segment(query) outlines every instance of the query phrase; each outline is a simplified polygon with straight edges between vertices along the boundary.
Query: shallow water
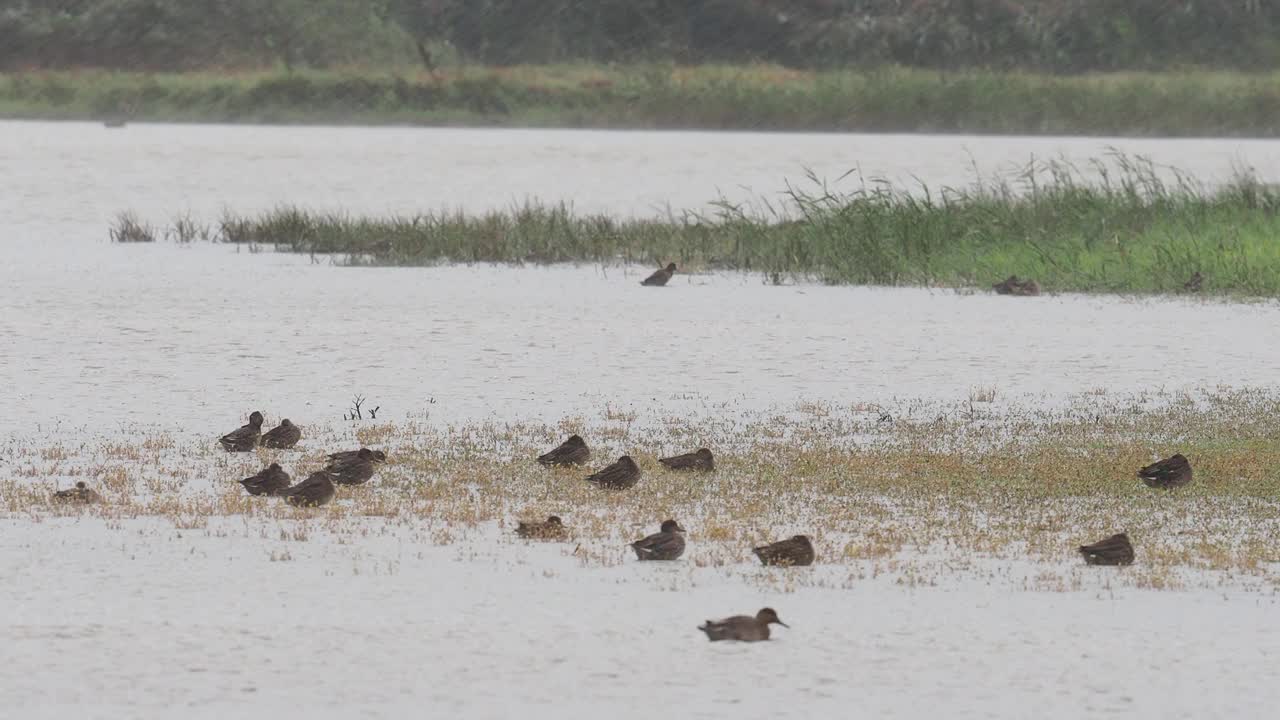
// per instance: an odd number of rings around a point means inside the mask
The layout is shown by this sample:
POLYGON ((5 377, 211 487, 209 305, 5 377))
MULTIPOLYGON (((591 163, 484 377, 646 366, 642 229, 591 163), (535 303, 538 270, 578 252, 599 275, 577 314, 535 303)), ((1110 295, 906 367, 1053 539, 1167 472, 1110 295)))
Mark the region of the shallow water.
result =
POLYGON ((969 187, 978 175, 1001 178, 1035 160, 1065 158, 1087 171, 1088 161, 1117 150, 1178 168, 1209 185, 1228 179, 1239 169, 1252 167, 1264 181, 1280 182, 1280 140, 1076 138, 942 135, 794 134, 766 133, 229 126, 137 124, 110 130, 97 123, 0 122, 0 214, 8 235, 33 236, 43 242, 70 238, 105 239, 107 225, 117 212, 130 209, 158 223, 186 210, 210 222, 226 207, 243 213, 291 202, 310 208, 381 214, 452 208, 475 210, 509 207, 529 199, 571 202, 578 210, 633 215, 708 209, 706 204, 723 196, 731 201, 780 200, 788 182, 813 189, 803 178, 806 167, 844 191, 881 178, 911 188, 969 187))
POLYGON ((601 419, 607 411, 667 416, 685 413, 729 414, 811 401, 890 404, 904 399, 963 399, 976 390, 995 389, 997 400, 1058 399, 1085 392, 1171 392, 1219 385, 1264 386, 1275 382, 1275 368, 1261 361, 1280 321, 1280 305, 1078 296, 1023 298, 912 289, 766 285, 744 275, 680 275, 666 288, 641 287, 639 269, 468 267, 347 269, 288 254, 239 252, 231 246, 83 244, 73 254, 56 244, 39 247, 33 262, 0 266, 0 385, 17 389, 0 418, 0 431, 58 424, 106 429, 125 423, 157 423, 210 433, 235 428, 252 407, 302 423, 339 420, 354 393, 381 407, 380 420, 427 414, 436 421, 601 419))
MULTIPOLYGON (((1036 156, 1095 157, 1112 144, 1220 181, 1245 155, 1265 173, 1280 172, 1280 142, 229 127, 0 123, 0 386, 9 390, 0 418, 0 437, 75 435, 91 446, 137 424, 209 439, 240 424, 250 408, 307 424, 336 424, 357 392, 386 419, 441 422, 635 418, 652 423, 683 415, 737 416, 810 402, 877 403, 893 411, 918 399, 948 401, 995 390, 995 407, 1058 402, 1081 393, 1165 396, 1205 386, 1275 387, 1273 339, 1280 305, 1072 296, 1020 299, 919 289, 771 286, 742 275, 680 275, 664 289, 641 288, 639 268, 345 268, 300 256, 209 245, 111 246, 104 241, 110 216, 127 208, 159 221, 185 209, 211 219, 223 206, 242 211, 283 203, 370 212, 500 207, 531 195, 623 215, 699 206, 723 192, 741 200, 775 192, 807 166, 831 178, 860 163, 865 174, 956 185, 1036 156)), ((1159 592, 1112 586, 1107 574, 1071 565, 1082 592, 1033 592, 1043 564, 995 562, 978 572, 902 579, 845 563, 811 569, 827 584, 762 580, 755 567, 585 567, 568 547, 524 546, 488 529, 393 521, 372 531, 316 519, 310 540, 286 540, 278 527, 252 515, 212 519, 206 527, 176 527, 174 519, 111 517, 49 518, 36 511, 0 518, 0 564, 2 608, 0 690, 26 717, 106 716, 228 716, 396 717, 439 708, 458 716, 652 717, 657 706, 695 717, 811 717, 859 711, 876 717, 1025 717, 1029 706, 1048 719, 1111 713, 1149 717, 1261 716, 1276 701, 1274 685, 1260 684, 1276 645, 1273 595, 1234 588, 1159 592), (751 611, 768 602, 794 627, 767 646, 708 645, 692 628, 707 617, 751 611)), ((244 474, 220 453, 193 475, 219 488, 244 474)))

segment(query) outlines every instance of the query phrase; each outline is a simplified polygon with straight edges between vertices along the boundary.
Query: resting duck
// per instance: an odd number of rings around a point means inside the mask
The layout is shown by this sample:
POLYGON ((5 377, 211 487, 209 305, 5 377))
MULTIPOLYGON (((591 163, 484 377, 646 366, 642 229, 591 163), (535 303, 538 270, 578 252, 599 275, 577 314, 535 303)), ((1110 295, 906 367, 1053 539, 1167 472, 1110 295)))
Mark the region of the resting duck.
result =
POLYGON ((605 489, 622 490, 628 489, 636 485, 641 475, 641 470, 629 456, 623 455, 616 462, 585 478, 585 480, 605 489))
POLYGON ((708 472, 714 470, 714 459, 710 449, 702 448, 694 452, 661 459, 658 460, 661 464, 672 470, 690 470, 708 472))
POLYGON ((249 423, 221 437, 219 442, 224 449, 229 452, 248 452, 253 450, 258 444, 264 419, 263 415, 257 411, 253 411, 249 418, 249 423))
POLYGON ((1148 487, 1170 489, 1184 486, 1192 482, 1193 476, 1191 465, 1185 457, 1179 453, 1171 457, 1138 469, 1137 474, 1148 487))
POLYGON ((291 449, 301 440, 301 432, 299 427, 291 423, 290 419, 283 419, 278 426, 264 434, 261 439, 261 445, 268 448, 291 449))
POLYGON ((281 467, 278 463, 272 463, 255 475, 239 481, 251 495, 275 495, 288 488, 292 479, 281 467))
POLYGON ((809 566, 814 562, 815 552, 809 537, 805 535, 796 535, 789 539, 773 543, 765 546, 754 548, 752 552, 767 566, 809 566))
POLYGON ((1126 533, 1120 533, 1090 545, 1079 546, 1079 550, 1088 565, 1128 565, 1132 563, 1135 557, 1134 550, 1126 533))
POLYGON ((683 534, 685 530, 673 519, 668 519, 662 523, 659 532, 648 536, 630 544, 640 561, 665 561, 676 560, 683 554, 686 544, 683 534))
POLYGON ((557 447, 537 458, 537 462, 545 466, 575 466, 583 464, 590 459, 590 452, 584 440, 579 435, 574 434, 557 447))
POLYGON ((998 294, 1002 295, 1023 296, 1038 296, 1040 293, 1040 287, 1034 279, 1020 280, 1016 275, 1012 275, 1003 281, 992 286, 994 291, 998 294))
POLYGON ((54 492, 53 499, 55 502, 67 504, 86 504, 97 503, 101 501, 101 497, 95 490, 89 489, 84 481, 78 481, 74 488, 54 492))
POLYGON ((345 485, 358 485, 363 484, 373 477, 375 471, 374 467, 375 457, 374 451, 367 448, 363 448, 357 452, 355 459, 343 461, 331 461, 324 471, 329 475, 334 483, 345 485))
POLYGON ((640 283, 644 286, 665 286, 677 270, 675 263, 670 263, 664 268, 656 271, 640 283))
POLYGON ((515 532, 519 537, 529 539, 551 540, 564 539, 567 535, 567 530, 558 516, 551 515, 545 522, 519 522, 515 532))
POLYGON ((293 486, 278 492, 277 495, 284 497, 292 505, 300 507, 316 507, 324 505, 332 501, 336 494, 336 488, 329 474, 324 471, 318 471, 313 473, 305 480, 293 486))
POLYGON ((772 608, 763 608, 754 617, 741 615, 731 617, 716 621, 707 620, 699 629, 705 633, 710 641, 729 640, 751 642, 768 640, 770 636, 769 625, 775 623, 785 627, 790 627, 783 622, 772 608))
MULTIPOLYGON (((340 464, 356 460, 360 458, 360 452, 367 450, 367 448, 361 448, 360 450, 352 451, 344 451, 331 454, 327 456, 330 465, 340 464)), ((384 451, 377 450, 371 450, 372 455, 371 458, 374 462, 382 463, 386 462, 387 457, 384 451)))

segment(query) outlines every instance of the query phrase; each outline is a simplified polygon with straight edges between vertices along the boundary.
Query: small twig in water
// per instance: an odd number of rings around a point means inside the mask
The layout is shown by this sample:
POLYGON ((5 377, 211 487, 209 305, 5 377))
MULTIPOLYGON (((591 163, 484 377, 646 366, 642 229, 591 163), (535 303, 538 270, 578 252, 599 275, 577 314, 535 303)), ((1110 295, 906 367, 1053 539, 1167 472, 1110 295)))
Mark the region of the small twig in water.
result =
POLYGON ((380 405, 379 405, 370 410, 370 418, 372 419, 376 419, 376 414, 380 408, 380 405))

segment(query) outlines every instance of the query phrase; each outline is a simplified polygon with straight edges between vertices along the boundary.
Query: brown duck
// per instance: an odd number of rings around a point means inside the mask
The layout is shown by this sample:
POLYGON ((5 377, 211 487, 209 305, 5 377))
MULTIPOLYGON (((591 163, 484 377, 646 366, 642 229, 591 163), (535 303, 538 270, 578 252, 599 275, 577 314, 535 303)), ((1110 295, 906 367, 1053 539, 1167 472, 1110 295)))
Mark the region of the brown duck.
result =
POLYGON ((552 515, 543 522, 519 522, 515 532, 520 538, 546 540, 559 540, 567 537, 567 530, 558 516, 552 515))
POLYGON ((264 419, 263 415, 257 411, 253 411, 249 418, 249 423, 221 437, 219 442, 224 449, 229 452, 248 452, 253 450, 258 444, 264 419))
POLYGON ((584 440, 579 435, 574 434, 557 447, 537 458, 537 462, 545 466, 573 466, 582 465, 590 459, 590 452, 584 440))
POLYGON ((278 426, 264 434, 261 439, 261 445, 268 448, 291 449, 301 440, 301 430, 288 419, 283 419, 278 426))
POLYGON ((787 627, 772 608, 763 608, 754 617, 741 615, 715 621, 709 620, 697 628, 704 632, 710 641, 732 640, 750 642, 768 640, 770 636, 769 625, 774 623, 787 627))
POLYGON ((374 451, 367 448, 361 448, 354 459, 343 461, 331 461, 324 471, 329 475, 334 483, 344 485, 359 485, 363 484, 372 478, 375 471, 374 467, 375 457, 374 451))
POLYGON ((673 519, 668 519, 661 524, 659 532, 630 544, 640 561, 665 561, 676 560, 683 554, 686 544, 683 534, 685 530, 673 519))
POLYGON ((313 473, 305 480, 293 486, 278 492, 277 495, 283 497, 292 505, 302 507, 316 507, 324 505, 332 501, 336 493, 336 488, 329 474, 322 470, 313 473))
POLYGON ((669 281, 677 270, 675 263, 669 263, 666 267, 658 270, 641 282, 642 286, 665 286, 669 281))
POLYGON ((753 549, 753 553, 767 566, 809 566, 814 562, 815 552, 809 537, 805 535, 796 535, 789 539, 753 549))
POLYGON ((79 480, 73 488, 54 492, 53 498, 54 502, 69 504, 86 504, 97 503, 101 501, 101 496, 94 490, 87 487, 85 482, 79 480))
POLYGON ((1181 453, 1141 468, 1136 473, 1148 487, 1170 489, 1184 486, 1192 482, 1193 476, 1191 465, 1181 453))
POLYGON ((1079 550, 1088 565, 1128 565, 1132 563, 1135 557, 1134 550, 1126 533, 1120 533, 1090 545, 1079 546, 1079 550))
POLYGON ((1021 280, 1015 275, 1011 275, 1003 281, 992 286, 994 291, 998 294, 1002 295, 1023 296, 1038 296, 1040 293, 1040 288, 1037 282, 1033 279, 1021 280))
MULTIPOLYGON (((359 459, 362 451, 368 450, 366 447, 359 450, 351 451, 344 451, 331 454, 327 456, 330 465, 345 463, 359 459)), ((377 450, 369 450, 372 454, 371 459, 375 462, 382 463, 386 462, 387 457, 384 451, 377 450)))
POLYGON ((641 470, 629 456, 623 455, 616 462, 585 478, 587 482, 591 482, 604 489, 619 490, 628 489, 636 485, 641 475, 641 470))
POLYGON ((660 459, 660 463, 671 470, 685 470, 707 472, 714 470, 714 458, 710 450, 706 448, 702 448, 694 452, 660 459))
POLYGON ((255 475, 239 481, 251 495, 275 495, 288 488, 292 479, 281 467, 278 463, 272 463, 255 475))

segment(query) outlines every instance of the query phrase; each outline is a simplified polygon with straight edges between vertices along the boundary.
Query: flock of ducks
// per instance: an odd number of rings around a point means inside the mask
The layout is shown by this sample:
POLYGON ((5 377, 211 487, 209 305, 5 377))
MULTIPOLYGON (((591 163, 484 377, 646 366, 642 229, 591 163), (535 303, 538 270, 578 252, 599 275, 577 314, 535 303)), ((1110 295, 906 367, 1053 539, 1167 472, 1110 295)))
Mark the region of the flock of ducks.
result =
MULTIPOLYGON (((296 507, 319 507, 334 500, 339 485, 363 485, 374 476, 377 464, 386 462, 386 453, 366 448, 329 454, 326 466, 295 485, 280 464, 274 462, 257 474, 239 481, 250 495, 280 497, 296 507)), ((228 452, 249 452, 258 447, 292 449, 302 437, 301 430, 287 419, 263 434, 264 416, 255 410, 247 424, 219 438, 219 445, 228 452)), ((753 616, 740 615, 714 621, 710 620, 698 627, 712 641, 728 640, 749 641, 768 640, 772 623, 788 627, 771 608, 763 608, 753 616)), ((686 552, 685 529, 676 519, 666 519, 656 532, 629 544, 639 561, 675 561, 686 552)), ((809 536, 801 534, 751 550, 764 566, 812 566, 817 556, 809 536)), ((1179 453, 1139 469, 1136 474, 1149 487, 1167 489, 1183 487, 1192 482, 1193 474, 1189 461, 1179 453)), ((1129 565, 1135 561, 1134 547, 1126 533, 1122 532, 1092 544, 1079 546, 1079 552, 1088 565, 1129 565)), ((641 470, 630 456, 624 455, 604 468, 583 478, 604 490, 624 491, 635 486, 641 478, 641 470)), ((558 446, 536 458, 541 465, 554 468, 578 468, 591 460, 591 451, 580 435, 574 434, 558 446)), ((543 522, 520 521, 514 533, 523 539, 553 541, 569 539, 569 530, 560 517, 552 514, 543 522)), ((711 472, 715 470, 714 455, 705 447, 693 452, 659 459, 659 463, 671 471, 711 472)), ((54 493, 55 502, 82 504, 101 502, 100 494, 78 481, 73 488, 54 493)))

